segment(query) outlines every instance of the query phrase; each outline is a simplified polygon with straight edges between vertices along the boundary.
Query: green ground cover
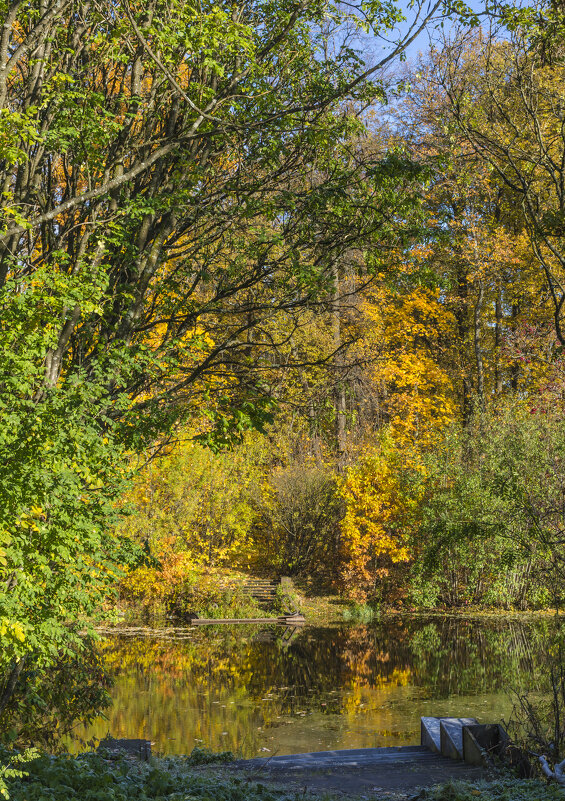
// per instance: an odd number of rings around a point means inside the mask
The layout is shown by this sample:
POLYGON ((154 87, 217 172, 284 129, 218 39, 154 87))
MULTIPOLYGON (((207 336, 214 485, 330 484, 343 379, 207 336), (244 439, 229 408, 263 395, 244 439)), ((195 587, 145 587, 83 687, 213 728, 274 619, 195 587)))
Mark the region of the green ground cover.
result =
MULTIPOLYGON (((100 754, 84 754, 78 757, 44 755, 27 764, 24 775, 4 776, 5 789, 2 788, 2 768, 0 768, 0 792, 11 801, 123 801, 300 801, 328 801, 335 797, 326 793, 321 795, 269 786, 268 782, 242 775, 236 777, 229 775, 226 765, 233 757, 229 753, 213 755, 197 749, 187 758, 153 758, 147 763, 123 756, 109 758, 100 754)), ((533 779, 527 780, 505 777, 493 782, 451 782, 422 791, 417 797, 425 801, 556 801, 563 798, 563 791, 557 785, 549 785, 533 779)), ((374 801, 389 801, 390 795, 375 794, 362 797, 374 801)))

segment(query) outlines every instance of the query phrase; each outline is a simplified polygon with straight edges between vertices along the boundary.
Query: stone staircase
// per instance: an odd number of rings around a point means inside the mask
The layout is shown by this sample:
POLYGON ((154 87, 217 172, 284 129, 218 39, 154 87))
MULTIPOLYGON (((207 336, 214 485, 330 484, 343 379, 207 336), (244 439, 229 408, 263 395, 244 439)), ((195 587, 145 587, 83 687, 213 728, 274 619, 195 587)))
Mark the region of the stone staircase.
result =
POLYGON ((254 598, 262 607, 273 607, 277 593, 277 588, 281 587, 281 582, 265 579, 250 579, 241 584, 241 589, 247 594, 254 598))
POLYGON ((421 717, 421 744, 417 746, 383 747, 293 754, 243 760, 237 763, 241 767, 268 766, 270 770, 295 771, 335 769, 358 769, 373 768, 383 771, 402 771, 415 769, 448 771, 447 778, 465 777, 464 768, 485 768, 490 765, 492 757, 508 744, 508 736, 499 724, 480 725, 475 718, 421 717))
POLYGON ((292 580, 286 577, 282 577, 279 581, 268 579, 250 578, 243 582, 241 587, 244 592, 257 600, 259 604, 265 608, 272 608, 275 602, 277 595, 277 591, 284 593, 292 590, 292 580))

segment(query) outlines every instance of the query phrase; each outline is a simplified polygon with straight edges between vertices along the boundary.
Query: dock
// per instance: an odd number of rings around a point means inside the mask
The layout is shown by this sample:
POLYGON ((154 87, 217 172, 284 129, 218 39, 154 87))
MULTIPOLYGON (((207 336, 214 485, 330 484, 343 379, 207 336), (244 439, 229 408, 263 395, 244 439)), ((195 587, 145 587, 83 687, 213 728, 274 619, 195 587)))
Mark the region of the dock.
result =
POLYGON ((507 740, 507 735, 499 724, 481 725, 473 718, 446 718, 422 717, 421 722, 421 745, 341 750, 295 754, 240 760, 233 764, 234 769, 246 771, 274 783, 281 782, 286 786, 289 782, 297 787, 322 792, 342 791, 357 795, 368 791, 399 792, 411 792, 451 780, 475 781, 489 778, 492 766, 492 756, 507 740))
POLYGON ((249 618, 243 619, 239 618, 223 619, 212 619, 200 618, 196 616, 191 616, 189 620, 190 625, 242 624, 261 624, 265 625, 272 624, 291 626, 303 625, 306 621, 303 615, 296 613, 292 614, 266 618, 249 618))

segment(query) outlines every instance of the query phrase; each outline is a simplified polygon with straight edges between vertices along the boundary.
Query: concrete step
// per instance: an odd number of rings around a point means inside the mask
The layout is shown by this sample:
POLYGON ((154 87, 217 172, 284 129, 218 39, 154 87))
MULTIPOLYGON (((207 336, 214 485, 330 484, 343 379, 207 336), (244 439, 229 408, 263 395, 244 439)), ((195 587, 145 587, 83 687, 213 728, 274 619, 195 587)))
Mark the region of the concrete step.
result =
POLYGON ((473 718, 459 718, 445 717, 441 718, 431 717, 421 717, 421 745, 433 752, 457 760, 463 760, 463 727, 477 725, 477 720, 473 718))

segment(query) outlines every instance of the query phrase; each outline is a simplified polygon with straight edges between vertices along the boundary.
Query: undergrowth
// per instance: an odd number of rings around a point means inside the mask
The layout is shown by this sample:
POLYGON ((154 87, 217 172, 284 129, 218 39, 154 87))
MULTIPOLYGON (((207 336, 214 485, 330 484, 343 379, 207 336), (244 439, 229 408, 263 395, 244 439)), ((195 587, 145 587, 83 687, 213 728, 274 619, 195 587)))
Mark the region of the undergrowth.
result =
POLYGON ((86 754, 75 757, 65 756, 42 756, 26 764, 24 774, 18 771, 18 775, 4 775, 9 801, 296 801, 300 798, 308 801, 308 795, 268 788, 264 785, 238 776, 206 775, 195 769, 195 765, 225 764, 234 758, 230 753, 213 755, 199 749, 188 758, 153 758, 147 763, 123 756, 108 758, 102 754, 86 754))
POLYGON ((381 616, 380 610, 376 604, 370 602, 359 604, 361 603, 352 602, 343 609, 343 620, 347 622, 364 623, 369 623, 378 621, 381 616))
POLYGON ((472 782, 452 781, 429 789, 417 797, 423 801, 563 801, 564 797, 563 789, 554 784, 548 784, 536 779, 526 779, 506 778, 493 782, 472 782))
MULTIPOLYGON (((232 753, 216 754, 198 748, 188 757, 153 758, 147 763, 124 755, 110 758, 105 753, 80 755, 76 757, 44 755, 29 762, 23 767, 25 772, 12 769, 3 775, 5 792, 0 794, 10 801, 316 801, 329 800, 331 796, 310 794, 305 790, 298 792, 270 786, 236 773, 229 775, 228 763, 234 759, 232 753), (210 771, 200 766, 210 766, 210 771)), ((563 788, 534 779, 504 778, 494 782, 451 782, 424 790, 416 797, 422 801, 563 801, 563 788)), ((380 794, 371 795, 371 801, 380 801, 380 794)))

